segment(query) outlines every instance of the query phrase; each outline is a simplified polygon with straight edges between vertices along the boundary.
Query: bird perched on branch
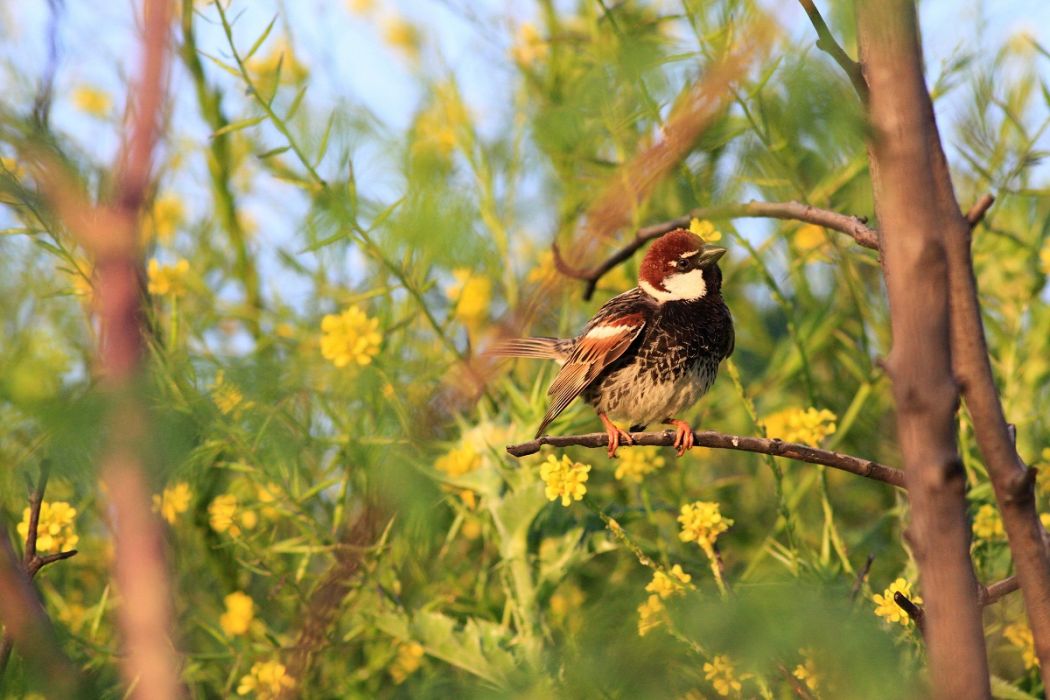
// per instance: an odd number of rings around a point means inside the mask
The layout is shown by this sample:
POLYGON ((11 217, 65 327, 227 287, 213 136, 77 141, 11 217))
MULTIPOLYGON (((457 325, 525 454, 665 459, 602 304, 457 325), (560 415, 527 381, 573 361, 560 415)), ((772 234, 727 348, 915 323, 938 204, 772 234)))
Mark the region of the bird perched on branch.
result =
POLYGON ((607 301, 577 337, 568 339, 541 337, 503 340, 488 351, 490 355, 552 359, 563 365, 547 391, 551 401, 535 437, 542 435, 547 427, 578 395, 595 408, 608 435, 608 455, 614 458, 620 443, 633 444, 633 437, 613 423, 613 419, 625 421, 633 432, 659 420, 675 427, 675 445, 679 457, 694 445, 691 425, 675 417, 702 397, 713 384, 720 362, 734 350, 734 332, 731 314, 721 295, 722 274, 717 264, 727 249, 706 244, 698 235, 679 228, 655 240, 642 261, 638 286, 607 301))

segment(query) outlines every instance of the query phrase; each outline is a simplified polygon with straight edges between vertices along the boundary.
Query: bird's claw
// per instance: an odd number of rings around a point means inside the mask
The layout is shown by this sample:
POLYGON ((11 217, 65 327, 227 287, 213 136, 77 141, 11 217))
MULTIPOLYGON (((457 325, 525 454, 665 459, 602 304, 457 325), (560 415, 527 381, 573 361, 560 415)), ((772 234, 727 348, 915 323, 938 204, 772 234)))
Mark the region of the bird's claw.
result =
POLYGON ((678 457, 684 456, 685 452, 692 448, 695 443, 694 433, 692 427, 684 421, 674 419, 670 419, 665 422, 675 427, 675 438, 673 443, 678 457))

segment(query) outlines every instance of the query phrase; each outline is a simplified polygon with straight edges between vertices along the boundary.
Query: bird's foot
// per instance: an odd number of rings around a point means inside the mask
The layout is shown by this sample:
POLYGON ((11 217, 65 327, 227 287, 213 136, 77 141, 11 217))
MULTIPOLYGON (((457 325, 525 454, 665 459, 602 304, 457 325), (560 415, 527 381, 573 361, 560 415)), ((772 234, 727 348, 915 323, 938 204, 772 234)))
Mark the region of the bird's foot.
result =
POLYGON ((616 452, 621 443, 630 445, 635 443, 634 438, 627 432, 618 427, 603 413, 598 413, 608 437, 608 455, 611 459, 616 457, 616 452))
POLYGON ((682 457, 690 449, 694 446, 694 433, 692 427, 684 421, 676 419, 667 419, 664 423, 675 426, 675 437, 673 445, 676 449, 677 456, 682 457))

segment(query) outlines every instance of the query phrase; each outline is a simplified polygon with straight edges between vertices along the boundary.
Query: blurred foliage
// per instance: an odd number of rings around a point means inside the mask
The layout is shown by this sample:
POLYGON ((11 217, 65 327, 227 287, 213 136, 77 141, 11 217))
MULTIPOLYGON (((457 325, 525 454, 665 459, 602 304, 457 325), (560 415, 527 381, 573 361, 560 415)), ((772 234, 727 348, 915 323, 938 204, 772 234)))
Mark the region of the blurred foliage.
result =
MULTIPOLYGON (((167 524, 184 679, 193 697, 272 696, 289 687, 308 697, 792 697, 904 697, 921 684, 922 646, 912 623, 878 605, 895 590, 920 590, 903 535, 907 501, 887 486, 818 467, 731 451, 626 451, 618 466, 599 450, 572 449, 515 461, 502 448, 529 437, 542 415, 552 367, 522 361, 476 379, 477 356, 502 325, 530 306, 531 334, 571 335, 607 297, 633 285, 636 260, 605 277, 593 302, 553 270, 548 245, 581 236, 585 211, 659 130, 673 106, 765 11, 749 0, 537 3, 532 23, 503 18, 491 27, 463 9, 467 26, 499 36, 502 78, 488 85, 506 109, 481 117, 424 26, 367 0, 346 3, 354 21, 370 24, 420 85, 419 107, 399 126, 349 100, 316 100, 314 85, 326 67, 292 36, 284 17, 248 32, 249 5, 182 1, 170 124, 142 232, 152 334, 143 393, 150 407, 154 507, 167 524), (301 660, 304 625, 319 618, 318 594, 332 577, 343 586, 314 648, 301 660), (558 465, 567 487, 540 479, 547 455, 558 465)), ((111 168, 89 141, 98 128, 117 139, 122 99, 88 83, 54 96, 56 109, 79 110, 90 130, 67 132, 32 114, 44 68, 10 65, 11 87, 0 100, 0 393, 2 517, 12 538, 25 507, 25 482, 48 459, 54 475, 47 495, 59 539, 77 535, 80 555, 45 569, 37 579, 68 654, 113 698, 121 697, 115 612, 121 598, 108 582, 112 526, 95 470, 105 400, 93 390, 93 263, 41 193, 33 168, 60 162, 99 200, 111 190, 111 168)), ((835 232, 797 223, 721 221, 726 295, 738 328, 733 365, 686 418, 698 426, 743 434, 779 433, 897 465, 890 388, 877 360, 889 350, 888 315, 876 255, 835 232)), ((974 236, 975 256, 993 361, 1022 455, 1050 470, 1050 322, 1045 286, 1050 269, 1050 202, 1043 159, 1049 102, 1046 51, 1021 34, 992 52, 959 54, 929 76, 936 97, 965 105, 941 120, 963 205, 990 191, 998 201, 974 236)), ((632 213, 637 225, 658 222, 710 203, 793 199, 856 215, 873 214, 860 109, 849 84, 807 35, 797 42, 782 30, 679 164, 632 213)), ((986 632, 999 697, 1028 697, 1043 693, 1016 594, 986 610, 986 632)), ((974 562, 985 583, 1012 573, 990 487, 963 411, 960 436, 975 519, 974 562)), ((592 410, 577 405, 554 425, 560 434, 597 428, 592 410)), ((16 655, 2 692, 18 697, 32 684, 16 655)), ((841 37, 852 36, 848 13, 828 13, 841 37)), ((1047 507, 1050 483, 1039 479, 1040 503, 1047 507)), ((594 262, 618 244, 601 240, 594 262)))

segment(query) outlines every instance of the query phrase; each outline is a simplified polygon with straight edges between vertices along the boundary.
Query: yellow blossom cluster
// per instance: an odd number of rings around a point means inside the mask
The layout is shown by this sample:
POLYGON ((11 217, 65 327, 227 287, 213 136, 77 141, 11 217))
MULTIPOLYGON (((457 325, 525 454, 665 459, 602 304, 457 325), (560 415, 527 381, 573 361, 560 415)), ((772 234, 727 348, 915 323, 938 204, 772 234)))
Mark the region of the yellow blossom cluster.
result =
POLYGON ((652 582, 646 585, 645 591, 658 595, 662 599, 683 593, 689 585, 692 577, 684 571, 680 564, 676 564, 666 573, 661 570, 654 571, 652 582))
POLYGON ((996 507, 990 504, 982 504, 973 519, 972 530, 975 537, 980 540, 992 540, 1003 539, 1005 536, 1004 526, 1000 515, 996 507))
POLYGON ((342 368, 352 363, 362 366, 368 365, 379 352, 382 336, 378 331, 379 321, 375 318, 370 318, 356 305, 348 308, 340 314, 330 314, 323 317, 321 326, 322 334, 320 346, 323 357, 329 360, 337 367, 342 368))
POLYGON ((243 529, 253 529, 257 523, 257 514, 253 511, 239 507, 237 495, 231 494, 224 494, 217 496, 208 506, 209 523, 213 530, 220 533, 227 532, 233 537, 239 537, 243 529))
POLYGON ((388 671, 395 684, 401 684, 420 667, 425 653, 424 647, 416 641, 399 645, 396 656, 388 671))
POLYGON ((908 615, 894 600, 894 594, 899 592, 917 606, 922 604, 923 600, 920 596, 911 594, 911 585, 905 578, 898 578, 881 594, 873 594, 872 599, 876 606, 874 611, 876 615, 891 623, 895 622, 907 627, 911 621, 908 615))
POLYGON ((245 404, 243 394, 235 384, 227 381, 223 370, 219 370, 216 374, 214 381, 210 386, 211 392, 211 398, 222 414, 228 415, 236 411, 249 408, 253 405, 250 401, 245 404))
POLYGON ((568 456, 563 456, 560 460, 551 454, 545 463, 541 466, 540 475, 545 484, 545 493, 547 498, 552 501, 560 498, 563 506, 569 506, 573 500, 580 501, 586 493, 585 483, 589 478, 591 466, 572 461, 568 456))
POLYGON ((691 219, 689 226, 689 231, 701 237, 705 243, 710 243, 720 241, 722 237, 722 233, 718 231, 710 221, 704 220, 700 220, 695 217, 691 219))
POLYGON ((680 513, 677 519, 681 525, 680 540, 684 542, 695 542, 707 552, 709 556, 713 553, 713 546, 720 534, 728 530, 733 523, 731 519, 725 517, 721 514, 719 503, 697 501, 693 503, 681 506, 680 513))
POLYGON ((711 661, 704 664, 705 679, 710 682, 716 692, 721 696, 728 696, 732 693, 739 693, 743 687, 736 674, 734 665, 727 655, 716 655, 711 661))
POLYGON ((788 408, 768 416, 761 421, 765 428, 767 437, 779 439, 784 441, 817 446, 827 437, 836 431, 836 415, 829 410, 812 408, 803 409, 797 408, 788 408))
POLYGON ((79 110, 92 116, 101 118, 108 115, 112 107, 112 101, 108 93, 96 87, 85 85, 81 85, 73 89, 71 96, 74 106, 79 110))
POLYGON ((453 313, 456 318, 469 328, 476 329, 480 323, 487 316, 491 299, 492 288, 491 281, 485 276, 475 274, 466 268, 458 268, 452 271, 454 282, 446 288, 446 296, 454 305, 453 313))
POLYGON ((150 294, 161 296, 170 295, 174 297, 184 294, 187 288, 187 279, 189 275, 189 262, 184 259, 179 260, 173 265, 162 265, 154 258, 149 261, 147 269, 148 279, 148 290, 150 294))
MULTIPOLYGON (((36 547, 38 553, 56 553, 75 549, 80 537, 76 534, 75 523, 77 510, 67 502, 61 501, 50 502, 46 501, 41 503, 38 523, 36 547)), ((30 513, 30 509, 25 507, 21 521, 17 527, 17 532, 23 540, 28 536, 30 513)))
POLYGON ((253 664, 249 673, 241 678, 237 688, 237 694, 243 696, 252 694, 259 700, 276 700, 284 691, 295 687, 295 679, 289 675, 285 666, 276 660, 264 662, 257 662, 253 664))
POLYGON ((178 482, 172 486, 164 488, 161 494, 153 494, 152 499, 152 510, 161 514, 162 518, 170 524, 174 524, 179 514, 188 510, 192 497, 191 489, 186 482, 178 482))
POLYGON ((1034 639, 1032 631, 1027 624, 1019 622, 1008 625, 1003 631, 1004 637, 1016 648, 1021 652, 1026 671, 1039 666, 1039 660, 1034 648, 1034 639))
POLYGON ((237 636, 247 632, 254 617, 254 603, 251 597, 240 591, 236 591, 224 597, 225 610, 220 616, 219 623, 224 632, 229 636, 237 636))
POLYGON ((624 450, 620 455, 615 474, 615 479, 628 481, 640 484, 645 476, 665 466, 665 459, 661 456, 657 447, 635 447, 628 450, 624 450))

